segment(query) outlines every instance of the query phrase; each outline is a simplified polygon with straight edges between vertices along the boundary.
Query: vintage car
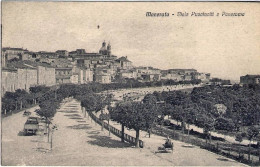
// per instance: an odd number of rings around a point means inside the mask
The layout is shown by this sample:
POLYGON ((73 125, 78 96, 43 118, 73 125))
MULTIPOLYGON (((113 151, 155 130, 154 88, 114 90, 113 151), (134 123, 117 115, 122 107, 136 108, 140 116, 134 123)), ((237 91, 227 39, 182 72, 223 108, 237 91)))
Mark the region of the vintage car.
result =
POLYGON ((29 117, 25 123, 24 127, 24 131, 26 135, 29 134, 36 134, 36 133, 39 129, 39 122, 38 117, 29 117))

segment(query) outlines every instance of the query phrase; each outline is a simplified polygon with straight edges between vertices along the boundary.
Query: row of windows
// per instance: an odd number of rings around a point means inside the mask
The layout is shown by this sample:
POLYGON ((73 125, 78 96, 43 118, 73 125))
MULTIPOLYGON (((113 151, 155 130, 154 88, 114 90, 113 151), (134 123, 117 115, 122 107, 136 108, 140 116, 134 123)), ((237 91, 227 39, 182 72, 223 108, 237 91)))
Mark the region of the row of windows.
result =
POLYGON ((10 92, 14 92, 16 89, 15 85, 13 84, 14 85, 10 85, 10 89, 6 88, 3 86, 2 89, 3 92, 10 91, 10 92))
MULTIPOLYGON (((8 91, 13 92, 17 89, 16 88, 15 84, 12 84, 12 86, 11 84, 9 88, 2 86, 2 91, 4 92, 8 91)), ((23 88, 26 90, 27 86, 25 83, 23 88)))
POLYGON ((71 71, 56 71, 55 74, 59 74, 60 75, 64 74, 67 75, 71 74, 71 71))

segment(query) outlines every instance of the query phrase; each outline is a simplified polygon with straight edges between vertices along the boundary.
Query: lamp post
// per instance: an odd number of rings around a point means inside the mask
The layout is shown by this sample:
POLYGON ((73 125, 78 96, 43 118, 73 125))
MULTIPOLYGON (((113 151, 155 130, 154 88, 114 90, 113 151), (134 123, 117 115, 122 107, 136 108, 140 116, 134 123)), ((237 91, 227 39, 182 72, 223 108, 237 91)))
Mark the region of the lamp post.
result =
POLYGON ((55 82, 55 99, 57 99, 57 84, 55 82))
POLYGON ((50 147, 51 152, 52 151, 53 143, 53 138, 54 130, 58 130, 56 125, 55 124, 52 128, 51 132, 51 136, 50 147))

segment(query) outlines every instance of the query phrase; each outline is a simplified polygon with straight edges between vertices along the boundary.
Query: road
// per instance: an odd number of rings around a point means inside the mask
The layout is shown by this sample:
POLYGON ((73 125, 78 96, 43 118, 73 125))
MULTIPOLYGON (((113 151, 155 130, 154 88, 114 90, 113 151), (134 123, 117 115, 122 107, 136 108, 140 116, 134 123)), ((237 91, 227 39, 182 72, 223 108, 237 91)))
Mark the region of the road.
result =
MULTIPOLYGON (((149 93, 153 93, 155 91, 159 92, 166 91, 171 91, 175 90, 188 89, 196 87, 201 87, 201 85, 175 85, 171 86, 167 86, 153 87, 135 88, 130 89, 111 90, 107 92, 114 94, 114 99, 118 100, 122 100, 124 94, 125 95, 134 97, 138 97, 137 100, 142 100, 145 95, 149 93)), ((105 91, 104 93, 106 93, 105 91)))
POLYGON ((93 166, 91 165, 99 166, 103 165, 108 166, 137 166, 161 166, 178 165, 190 166, 194 165, 201 166, 208 166, 212 165, 217 166, 239 166, 243 164, 237 162, 218 155, 197 147, 186 147, 186 144, 178 141, 174 141, 174 149, 173 153, 155 153, 157 149, 165 141, 162 137, 154 135, 150 138, 144 138, 144 132, 140 133, 142 138, 145 142, 145 148, 132 148, 128 143, 121 143, 119 138, 113 135, 112 134, 109 138, 107 130, 101 131, 101 128, 88 118, 84 118, 79 102, 73 100, 61 104, 61 108, 56 114, 53 120, 53 124, 56 124, 58 128, 53 134, 53 149, 50 151, 50 145, 47 141, 47 136, 40 132, 37 136, 24 136, 20 134, 27 117, 22 117, 22 112, 9 117, 2 120, 2 165, 10 165, 14 166, 19 165, 48 166, 52 165, 59 166, 65 165, 74 166, 93 166))
MULTIPOLYGON (((215 132, 211 132, 211 135, 217 137, 223 138, 227 141, 233 143, 237 143, 237 140, 236 142, 235 137, 227 135, 225 135, 215 132)), ((189 128, 194 130, 192 131, 200 132, 198 133, 203 133, 203 128, 198 127, 194 125, 190 125, 190 127, 189 128)), ((243 142, 242 140, 241 144, 245 144, 246 145, 250 143, 251 142, 249 140, 245 139, 243 139, 243 142)), ((177 125, 177 121, 176 120, 170 119, 170 122, 176 125, 177 125)), ((257 142, 256 141, 252 141, 251 143, 252 143, 256 144, 257 142)), ((168 118, 167 116, 166 119, 168 118)))

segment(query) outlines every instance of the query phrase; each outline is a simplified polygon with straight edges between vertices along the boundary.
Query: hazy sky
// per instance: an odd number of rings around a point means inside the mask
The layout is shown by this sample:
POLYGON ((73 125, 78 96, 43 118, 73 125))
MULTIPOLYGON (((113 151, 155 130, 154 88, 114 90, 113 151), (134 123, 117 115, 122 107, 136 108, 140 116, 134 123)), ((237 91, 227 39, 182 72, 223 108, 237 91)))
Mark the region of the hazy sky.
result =
POLYGON ((3 47, 22 47, 34 51, 55 51, 59 49, 65 49, 71 51, 80 48, 84 48, 88 52, 98 52, 103 41, 110 41, 112 48, 112 54, 119 56, 127 56, 137 66, 153 66, 161 69, 176 68, 194 68, 201 72, 209 72, 214 77, 228 78, 238 80, 241 75, 250 74, 260 74, 260 3, 196 3, 138 2, 134 3, 116 2, 19 2, 2 2, 3 47), (228 12, 244 12, 246 16, 242 17, 177 17, 176 12, 213 12, 222 14, 223 11, 228 12), (146 12, 168 12, 176 15, 164 18, 146 17, 146 12), (96 27, 100 24, 100 30, 96 27))

